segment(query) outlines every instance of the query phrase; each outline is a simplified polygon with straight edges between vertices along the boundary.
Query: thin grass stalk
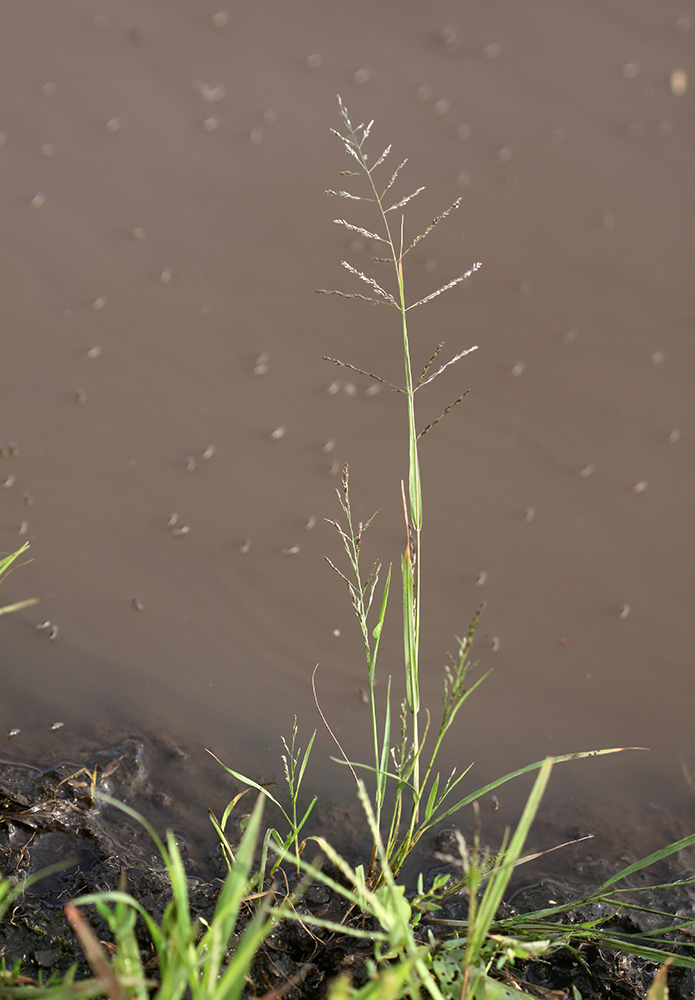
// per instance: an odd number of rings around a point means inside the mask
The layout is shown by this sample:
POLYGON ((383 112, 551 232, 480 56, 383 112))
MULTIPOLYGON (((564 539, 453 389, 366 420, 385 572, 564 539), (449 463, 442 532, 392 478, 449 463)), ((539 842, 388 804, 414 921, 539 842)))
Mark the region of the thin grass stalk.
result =
MULTIPOLYGON (((405 384, 408 412, 409 460, 407 519, 413 530, 414 554, 410 550, 410 537, 408 541, 406 560, 402 563, 404 583, 404 635, 406 684, 409 695, 409 709, 412 716, 413 744, 416 749, 419 745, 418 714, 419 710, 419 661, 421 561, 420 540, 423 521, 421 487, 414 400, 415 387, 413 381, 402 261, 403 255, 403 219, 401 223, 400 251, 396 250, 396 245, 383 202, 383 195, 377 188, 371 172, 380 163, 380 159, 370 168, 361 149, 362 142, 358 139, 341 101, 341 112, 353 142, 354 154, 368 179, 385 231, 398 286, 398 307, 401 317, 404 358, 405 384), (410 577, 410 587, 406 586, 408 573, 410 577)), ((420 794, 420 760, 416 758, 413 773, 413 797, 409 832, 413 832, 418 817, 420 794)))

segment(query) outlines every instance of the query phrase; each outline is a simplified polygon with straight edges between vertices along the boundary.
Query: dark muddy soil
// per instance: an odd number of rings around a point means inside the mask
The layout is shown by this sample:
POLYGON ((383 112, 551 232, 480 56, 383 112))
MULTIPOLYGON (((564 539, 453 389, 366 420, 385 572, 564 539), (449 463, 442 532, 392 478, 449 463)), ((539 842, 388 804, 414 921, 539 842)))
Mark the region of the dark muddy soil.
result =
MULTIPOLYGON (((65 903, 89 892, 125 888, 159 921, 171 893, 168 878, 145 831, 113 807, 95 802, 94 792, 104 792, 141 810, 155 820, 157 807, 170 795, 151 780, 144 746, 133 740, 95 755, 85 755, 81 766, 68 762, 42 772, 19 765, 0 764, 0 872, 16 882, 49 865, 64 862, 65 867, 30 886, 12 905, 0 924, 0 956, 9 968, 17 968, 20 983, 29 984, 49 974, 60 976, 77 962, 79 978, 92 974, 69 928, 63 910, 65 903)), ((278 925, 255 959, 246 996, 285 996, 292 1000, 318 1000, 325 995, 327 981, 346 972, 357 986, 368 980, 365 962, 371 952, 370 941, 355 943, 355 938, 293 923, 278 925)), ((502 973, 508 982, 519 982, 536 997, 569 998, 574 985, 585 1000, 644 998, 658 966, 596 946, 584 946, 578 952, 560 951, 546 959, 520 963, 502 973)), ((649 890, 648 884, 693 877, 682 854, 625 884, 643 890, 634 900, 657 911, 695 920, 695 892, 692 886, 649 890)), ((188 874, 192 918, 211 919, 225 871, 220 852, 211 850, 204 864, 196 863, 183 838, 177 838, 188 874)), ((639 938, 663 924, 663 916, 627 910, 617 913, 603 904, 583 905, 564 916, 566 923, 603 919, 612 930, 639 938)), ((546 879, 529 886, 517 886, 499 915, 536 910, 577 899, 577 888, 546 879)), ((297 910, 339 922, 350 918, 343 900, 318 883, 306 891, 297 910)), ((423 923, 423 942, 430 931, 437 937, 446 930, 436 919, 459 920, 466 916, 466 899, 453 897, 423 923)), ((689 1000, 695 990, 695 972, 673 967, 668 974, 672 1000, 689 1000)), ((157 962, 144 924, 138 926, 138 940, 149 974, 156 980, 157 962)), ((108 949, 111 938, 106 923, 93 908, 84 911, 92 930, 108 949)), ((601 860, 601 877, 623 866, 612 860, 601 860)), ((251 910, 241 918, 237 934, 251 916, 251 910)), ((238 830, 232 823, 228 831, 233 841, 238 830)), ((442 849, 441 837, 432 846, 442 849)), ((430 875, 437 862, 430 860, 430 875)))

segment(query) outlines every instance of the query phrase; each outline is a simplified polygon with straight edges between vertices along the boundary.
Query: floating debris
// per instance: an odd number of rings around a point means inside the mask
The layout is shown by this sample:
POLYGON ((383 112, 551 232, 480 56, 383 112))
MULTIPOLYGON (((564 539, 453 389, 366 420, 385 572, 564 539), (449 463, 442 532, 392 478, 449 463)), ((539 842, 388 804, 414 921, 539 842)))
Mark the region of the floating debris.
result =
POLYGON ((500 647, 500 640, 498 636, 493 636, 491 648, 493 653, 498 651, 500 647))
POLYGON ((631 605, 627 603, 623 605, 619 615, 619 618, 622 620, 626 619, 630 613, 631 609, 631 605))
POLYGON ((172 278, 172 271, 169 267, 164 267, 161 272, 159 278, 160 283, 165 285, 171 282, 172 278))
POLYGON ((633 492, 637 494, 644 492, 648 488, 649 484, 647 480, 642 480, 635 484, 633 488, 633 492))
POLYGON ((42 192, 38 192, 32 199, 31 205, 36 209, 41 208, 45 203, 46 199, 46 195, 42 192))
POLYGON ((188 456, 186 462, 186 471, 190 473, 190 472, 194 471, 196 463, 194 456, 188 456))
POLYGON ((106 296, 101 295, 94 300, 92 306, 95 311, 100 311, 104 308, 107 303, 106 296))
POLYGON ((251 547, 251 538, 246 538, 240 547, 240 553, 244 555, 248 553, 251 547))
POLYGON ((216 451, 216 445, 208 445, 204 452, 202 453, 201 458, 204 460, 208 460, 213 457, 216 451))
POLYGON ((321 55, 314 53, 308 56, 306 61, 308 68, 312 69, 316 69, 320 68, 323 62, 323 59, 321 55))
POLYGON ((668 436, 668 442, 672 444, 676 443, 680 440, 681 436, 681 430, 678 428, 674 428, 668 436))
POLYGON ((256 359, 253 371, 253 375, 260 376, 267 374, 268 368, 269 355, 267 351, 263 351, 256 359))
POLYGON ((362 688, 358 688, 357 693, 360 698, 364 704, 369 704, 369 696, 366 691, 362 688))
POLYGON ((113 134, 120 130, 122 123, 118 116, 110 119, 106 122, 105 127, 106 131, 113 134))
POLYGON ((583 478, 587 478, 592 475, 595 470, 595 466, 594 463, 589 463, 580 470, 579 476, 583 478))
POLYGON ((49 641, 55 641, 59 634, 59 629, 57 625, 53 625, 50 630, 48 637, 49 641))
POLYGON ((524 519, 526 523, 530 523, 534 520, 535 516, 535 508, 532 506, 528 506, 525 513, 524 519))
POLYGON ((18 534, 20 537, 25 535, 27 533, 29 525, 27 521, 22 521, 18 530, 18 534))
POLYGON ((336 476, 341 470, 341 463, 336 460, 331 465, 329 471, 329 475, 336 476))
POLYGON ((355 396, 357 392, 356 386, 351 382, 347 382, 344 387, 344 392, 349 396, 355 396))
POLYGON ((64 727, 64 723, 62 722, 55 722, 50 727, 51 731, 55 731, 60 729, 64 727))
POLYGON ((442 116, 450 111, 451 107, 451 102, 447 99, 439 99, 433 106, 433 111, 437 116, 442 116))
POLYGON ((432 96, 433 92, 432 86, 428 84, 423 84, 417 89, 416 94, 417 99, 421 101, 429 100, 432 96))
POLYGON ((250 134, 248 140, 249 145, 254 146, 260 145, 263 140, 263 131, 259 128, 255 128, 250 134))
POLYGON ((137 598, 132 598, 131 602, 132 606, 136 611, 140 612, 144 611, 144 606, 137 598))
POLYGON ((42 622, 36 626, 36 631, 47 631, 51 626, 51 622, 48 620, 42 622))
POLYGON ((86 357, 91 360, 98 358, 102 353, 102 348, 99 346, 94 346, 86 352, 86 357))
POLYGON ((180 526, 172 528, 172 535, 177 537, 182 536, 188 534, 190 530, 189 526, 180 526))
POLYGON ((130 230, 130 234, 133 239, 138 241, 144 239, 146 235, 146 230, 141 227, 135 227, 130 230))
POLYGON ((3 483, 3 488, 8 489, 12 487, 16 481, 16 477, 13 473, 7 477, 7 478, 3 483))
POLYGON ((498 162, 503 163, 507 163, 512 159, 513 155, 513 148, 509 146, 505 146, 499 150, 497 154, 497 158, 498 162))
POLYGON ((337 638, 341 636, 341 630, 339 629, 333 629, 332 632, 333 636, 337 638))
POLYGON ((298 554, 300 551, 300 547, 297 545, 293 545, 291 546, 283 547, 280 551, 283 556, 292 556, 298 554))
POLYGON ((278 426, 269 435, 272 440, 278 440, 284 437, 286 433, 287 429, 285 426, 278 426))
POLYGON ((34 501, 32 495, 27 492, 23 492, 23 500, 26 506, 33 506, 34 501))
POLYGON ((462 123, 457 130, 457 135, 459 139, 464 140, 468 139, 472 134, 472 128, 470 124, 466 123, 462 123))
POLYGON ((372 397, 381 392, 381 386, 374 383, 366 387, 365 392, 365 396, 372 397))
POLYGON ((202 126, 205 131, 210 132, 215 131, 219 126, 219 121, 213 117, 209 117, 203 121, 202 126))
POLYGON ((0 457, 5 458, 6 458, 10 457, 9 448, 5 446, 0 443, 0 457))
POLYGON ((326 391, 328 395, 333 395, 337 394, 340 388, 340 382, 334 381, 328 386, 326 391))
POLYGON ((478 576, 476 583, 478 587, 482 586, 486 583, 488 575, 486 571, 481 571, 478 576))
POLYGON ((326 441, 322 447, 322 451, 327 454, 334 450, 336 443, 336 439, 330 439, 326 441))
POLYGON ((86 393, 83 387, 77 386, 75 390, 76 401, 78 405, 84 405, 86 402, 86 393))
POLYGON ((203 82, 198 80, 194 80, 193 85, 199 92, 204 99, 209 102, 219 102, 226 96, 226 90, 221 84, 211 87, 203 82))
POLYGON ((7 734, 7 739, 11 739, 17 736, 21 733, 21 729, 17 728, 10 730, 7 734))
POLYGON ((170 516, 167 522, 167 527, 174 527, 178 523, 180 515, 176 512, 173 512, 170 516))
POLYGON ((496 795, 491 795, 491 808, 493 812, 497 812, 500 808, 500 804, 498 799, 496 795))
POLYGON ((229 22, 229 16, 228 12, 223 10, 218 12, 212 16, 211 21, 212 25, 216 28, 221 28, 226 26, 229 22))
POLYGON ((354 72, 353 78, 356 84, 360 85, 364 85, 370 80, 371 76, 371 72, 367 68, 363 67, 354 72))
POLYGON ((316 526, 317 522, 317 518, 315 515, 311 515, 305 524, 305 530, 310 531, 316 526))
POLYGON ((525 369, 525 364, 521 361, 517 361, 511 370, 512 377, 519 377, 523 373, 525 369))

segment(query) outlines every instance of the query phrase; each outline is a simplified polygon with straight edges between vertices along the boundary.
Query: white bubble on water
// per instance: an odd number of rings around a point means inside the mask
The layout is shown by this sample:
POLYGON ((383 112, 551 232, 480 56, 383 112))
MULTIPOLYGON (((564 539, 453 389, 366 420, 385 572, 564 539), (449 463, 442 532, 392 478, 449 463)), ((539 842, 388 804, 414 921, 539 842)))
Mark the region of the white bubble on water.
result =
POLYGON ((681 96, 686 93, 688 84, 688 76, 686 71, 681 68, 675 68, 670 75, 670 86, 672 93, 676 96, 681 96))
POLYGON ((108 132, 113 134, 120 130, 122 124, 121 120, 117 117, 113 117, 106 122, 105 127, 108 132))
POLYGON ((312 69, 316 69, 320 68, 323 62, 322 56, 316 53, 313 53, 308 56, 306 61, 308 68, 312 69))
POLYGON ((31 205, 36 209, 41 208, 45 203, 46 199, 46 195, 42 192, 38 192, 32 199, 31 205))
POLYGON ((216 13, 212 16, 211 21, 212 25, 216 28, 223 28, 228 24, 230 19, 227 11, 222 10, 216 13))

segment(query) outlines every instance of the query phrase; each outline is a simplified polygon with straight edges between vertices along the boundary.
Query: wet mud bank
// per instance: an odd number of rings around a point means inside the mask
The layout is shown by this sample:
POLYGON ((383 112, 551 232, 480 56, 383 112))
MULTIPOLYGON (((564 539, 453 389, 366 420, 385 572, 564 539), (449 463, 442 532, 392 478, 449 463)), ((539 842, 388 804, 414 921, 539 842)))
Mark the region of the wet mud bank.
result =
MULTIPOLYGON (((148 762, 163 750, 132 739, 110 748, 76 755, 77 759, 42 770, 17 763, 0 762, 0 872, 15 885, 48 867, 52 869, 15 899, 0 922, 0 956, 19 985, 37 985, 49 975, 62 976, 75 964, 78 980, 94 974, 68 924, 63 906, 88 893, 125 889, 159 923, 171 897, 171 882, 149 835, 134 819, 98 798, 101 793, 136 809, 163 832, 164 814, 171 818, 173 796, 154 776, 148 762)), ((600 902, 570 906, 634 859, 626 855, 599 858, 581 843, 581 863, 560 862, 515 879, 498 914, 498 920, 563 904, 569 907, 559 920, 566 926, 593 921, 628 941, 647 942, 651 934, 674 921, 695 921, 694 862, 686 850, 623 881, 625 909, 600 902)), ((301 923, 281 922, 256 954, 244 996, 285 996, 292 1000, 320 1000, 332 978, 346 973, 356 987, 368 982, 372 942, 301 923)), ((562 949, 543 958, 519 961, 504 968, 499 977, 537 997, 571 998, 574 986, 585 1000, 642 1000, 659 964, 588 942, 572 950, 562 949)), ((182 827, 176 838, 186 873, 192 918, 211 921, 226 873, 222 852, 213 836, 203 846, 182 827)), ((467 920, 466 893, 457 893, 422 918, 418 937, 442 956, 456 921, 467 920)), ((296 905, 297 912, 370 929, 345 901, 324 884, 307 885, 296 905)), ((344 810, 326 807, 319 832, 332 839, 353 864, 369 854, 358 829, 349 834, 350 818, 344 810)), ((455 838, 445 830, 434 836, 414 862, 424 874, 424 888, 444 872, 459 877, 446 860, 455 838)), ((672 1000, 690 1000, 695 990, 695 971, 674 966, 667 974, 672 1000)), ((158 959, 145 923, 138 919, 137 940, 143 964, 153 982, 157 981, 158 959)), ((114 947, 109 927, 92 906, 83 910, 90 929, 109 954, 114 947)), ((296 876, 290 868, 266 886, 279 899, 297 887, 296 876)), ((255 910, 247 903, 229 945, 229 957, 255 910)), ((455 953, 446 969, 447 989, 456 988, 455 953)), ((230 841, 237 844, 242 834, 235 819, 226 828, 230 841)), ((687 931, 665 935, 671 942, 690 942, 693 936, 687 931)), ((331 877, 341 879, 335 867, 326 861, 323 868, 331 877)))

